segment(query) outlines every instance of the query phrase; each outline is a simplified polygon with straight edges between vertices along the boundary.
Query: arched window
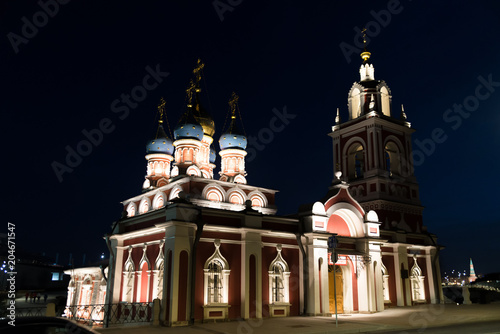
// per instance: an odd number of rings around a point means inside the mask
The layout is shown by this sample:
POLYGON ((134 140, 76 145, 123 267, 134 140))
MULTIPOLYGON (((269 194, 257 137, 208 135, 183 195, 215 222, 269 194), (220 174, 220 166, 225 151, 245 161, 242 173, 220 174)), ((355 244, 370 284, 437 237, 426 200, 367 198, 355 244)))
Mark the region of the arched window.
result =
POLYGON ((350 110, 350 119, 354 119, 360 116, 361 114, 361 102, 360 91, 358 88, 354 88, 351 93, 349 101, 350 105, 349 104, 350 110))
POLYGON ((389 175, 392 175, 391 170, 391 164, 390 155, 386 148, 385 151, 385 157, 386 169, 388 173, 389 171, 389 175))
POLYGON ((348 157, 349 161, 348 163, 349 167, 349 171, 348 175, 350 179, 355 179, 362 178, 364 174, 365 166, 365 152, 363 146, 358 143, 357 144, 353 144, 350 148, 348 152, 349 156, 348 157))
POLYGON ((389 171, 389 175, 399 175, 401 170, 400 161, 400 152, 397 145, 393 142, 388 142, 385 147, 384 154, 385 152, 385 166, 388 173, 389 171))
POLYGON ((143 253, 142 257, 140 261, 138 277, 137 296, 137 301, 142 302, 150 302, 150 284, 151 266, 149 260, 147 256, 147 244, 144 244, 143 249, 143 253))
POLYGON ((418 265, 416 256, 414 254, 414 264, 411 270, 411 274, 410 278, 411 280, 412 300, 415 301, 425 301, 425 297, 424 280, 425 276, 422 276, 422 271, 420 267, 418 265))
POLYGON ((72 276, 71 280, 68 286, 67 303, 66 307, 67 306, 71 306, 75 305, 75 285, 76 287, 75 280, 75 276, 72 276))
POLYGON ((100 305, 105 304, 106 290, 106 285, 107 283, 105 279, 103 278, 102 277, 99 287, 99 294, 96 301, 96 304, 100 305))
POLYGON ((81 296, 80 305, 88 305, 92 302, 91 301, 93 290, 92 278, 90 275, 86 275, 83 281, 81 286, 82 290, 81 291, 81 296))
POLYGON ((390 117, 391 116, 390 103, 390 97, 388 89, 384 86, 380 89, 382 112, 385 115, 390 117))
POLYGON ((164 166, 163 162, 155 162, 155 166, 154 171, 156 176, 160 176, 164 174, 163 173, 164 166))
POLYGON ((364 151, 360 150, 355 153, 355 173, 354 177, 357 178, 361 178, 363 177, 364 167, 364 151))
POLYGON ((163 250, 164 242, 162 241, 159 246, 159 252, 157 258, 155 262, 154 274, 153 293, 153 299, 163 299, 163 288, 164 266, 164 257, 163 250))
POLYGON ((269 275, 269 293, 270 297, 269 304, 289 304, 289 278, 290 274, 289 270, 288 265, 282 256, 282 244, 276 245, 277 255, 270 265, 268 273, 269 275))
POLYGON ((272 287, 272 302, 275 303, 279 303, 284 301, 284 269, 280 263, 277 263, 273 265, 272 270, 270 275, 272 282, 271 281, 272 287))
POLYGON ((227 305, 228 301, 228 292, 229 274, 230 272, 228 263, 224 257, 220 254, 220 239, 215 239, 214 244, 216 249, 212 256, 206 261, 204 268, 204 280, 205 292, 204 305, 227 305))
POLYGON ((122 295, 122 302, 126 302, 130 303, 133 302, 133 293, 135 281, 135 267, 133 263, 131 255, 132 247, 129 247, 128 251, 129 253, 128 258, 124 266, 123 274, 122 295))
POLYGON ((208 268, 208 292, 207 290, 208 297, 208 304, 215 303, 219 303, 223 302, 223 283, 222 285, 223 280, 222 265, 219 261, 214 260, 209 263, 208 268))

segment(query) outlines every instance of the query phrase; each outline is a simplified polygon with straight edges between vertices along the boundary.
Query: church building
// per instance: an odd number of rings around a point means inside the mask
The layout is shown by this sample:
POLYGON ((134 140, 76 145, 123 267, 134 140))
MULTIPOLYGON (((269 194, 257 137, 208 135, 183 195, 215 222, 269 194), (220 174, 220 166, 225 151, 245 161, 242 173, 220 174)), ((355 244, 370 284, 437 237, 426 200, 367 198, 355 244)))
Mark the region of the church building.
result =
POLYGON ((229 103, 228 124, 216 139, 214 120, 201 103, 201 81, 204 65, 199 60, 194 72, 194 77, 188 88, 186 109, 171 136, 165 129, 165 101, 160 101, 157 131, 146 146, 146 175, 141 194, 123 201, 123 214, 106 237, 111 253, 106 292, 106 303, 129 305, 136 303, 151 303, 157 298, 161 306, 160 319, 163 324, 173 326, 200 321, 308 315, 331 315, 335 313, 378 312, 390 307, 442 302, 438 246, 436 236, 428 232, 423 223, 418 184, 413 173, 411 137, 413 131, 403 110, 393 111, 391 91, 384 81, 376 80, 369 51, 361 54, 360 80, 354 83, 348 94, 349 119, 342 123, 338 112, 330 135, 333 140, 333 181, 326 195, 314 203, 302 205, 294 215, 276 216, 275 190, 248 184, 245 163, 247 139, 242 127, 237 95, 233 93, 229 103), (218 177, 214 173, 218 158, 220 170, 218 177))

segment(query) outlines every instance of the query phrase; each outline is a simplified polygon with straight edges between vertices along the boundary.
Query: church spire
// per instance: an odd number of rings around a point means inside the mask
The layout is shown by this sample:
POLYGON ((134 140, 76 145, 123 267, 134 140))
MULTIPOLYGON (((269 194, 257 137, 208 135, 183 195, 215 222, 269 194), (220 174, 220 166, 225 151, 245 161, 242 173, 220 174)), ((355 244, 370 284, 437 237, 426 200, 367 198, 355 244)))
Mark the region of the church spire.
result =
POLYGON ((475 272, 472 260, 470 257, 470 268, 469 283, 470 283, 474 282, 477 278, 475 272))
POLYGON ((363 61, 363 63, 360 68, 359 73, 360 71, 360 81, 375 80, 374 75, 374 69, 373 65, 369 61, 371 54, 367 49, 366 44, 367 46, 366 35, 366 28, 362 29, 363 35, 364 50, 360 55, 363 61))
POLYGON ((364 28, 362 31, 363 35, 363 38, 364 50, 360 55, 363 60, 363 64, 369 63, 368 62, 368 61, 371 55, 371 53, 367 51, 366 30, 368 29, 364 28))

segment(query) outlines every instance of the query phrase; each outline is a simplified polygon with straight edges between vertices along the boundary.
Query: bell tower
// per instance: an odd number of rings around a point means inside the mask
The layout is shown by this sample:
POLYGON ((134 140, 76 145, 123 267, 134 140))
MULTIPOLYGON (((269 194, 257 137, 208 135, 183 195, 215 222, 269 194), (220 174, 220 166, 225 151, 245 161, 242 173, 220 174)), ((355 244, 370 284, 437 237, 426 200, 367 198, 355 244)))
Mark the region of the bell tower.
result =
POLYGON ((365 49, 361 56, 363 61, 360 67, 360 80, 353 84, 348 94, 348 120, 342 123, 338 109, 331 135, 333 142, 334 174, 340 170, 345 179, 350 185, 350 193, 363 207, 366 211, 375 210, 379 216, 383 229, 420 233, 422 229, 422 208, 419 198, 419 188, 413 172, 411 134, 415 131, 407 120, 403 107, 397 118, 392 107, 392 98, 391 91, 385 81, 375 79, 375 70, 370 60, 371 54, 365 49))

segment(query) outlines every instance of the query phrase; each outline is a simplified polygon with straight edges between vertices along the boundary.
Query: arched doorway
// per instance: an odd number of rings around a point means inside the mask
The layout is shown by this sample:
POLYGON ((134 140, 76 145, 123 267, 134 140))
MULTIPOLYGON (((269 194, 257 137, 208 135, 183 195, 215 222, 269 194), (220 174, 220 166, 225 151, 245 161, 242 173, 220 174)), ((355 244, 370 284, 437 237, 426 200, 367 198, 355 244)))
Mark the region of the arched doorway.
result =
POLYGON ((329 265, 328 271, 329 285, 329 311, 331 314, 335 314, 335 295, 336 297, 337 309, 337 313, 344 313, 343 304, 344 306, 343 285, 343 276, 341 267, 337 265, 329 265))

